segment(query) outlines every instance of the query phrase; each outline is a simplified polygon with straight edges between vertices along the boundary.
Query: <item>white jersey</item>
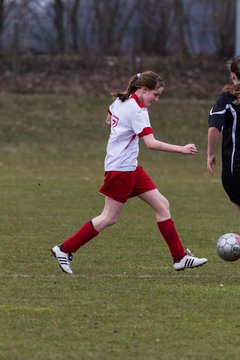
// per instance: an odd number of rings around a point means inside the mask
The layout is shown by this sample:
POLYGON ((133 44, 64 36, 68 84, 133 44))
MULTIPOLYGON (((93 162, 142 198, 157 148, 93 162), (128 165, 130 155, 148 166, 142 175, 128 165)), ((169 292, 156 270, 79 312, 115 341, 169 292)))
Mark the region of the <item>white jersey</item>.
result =
POLYGON ((141 103, 136 95, 132 94, 129 99, 124 102, 117 98, 109 107, 108 111, 111 115, 111 132, 107 146, 107 153, 105 159, 105 171, 134 171, 138 164, 137 158, 139 151, 139 137, 140 137, 153 133, 151 126, 147 108, 141 103))

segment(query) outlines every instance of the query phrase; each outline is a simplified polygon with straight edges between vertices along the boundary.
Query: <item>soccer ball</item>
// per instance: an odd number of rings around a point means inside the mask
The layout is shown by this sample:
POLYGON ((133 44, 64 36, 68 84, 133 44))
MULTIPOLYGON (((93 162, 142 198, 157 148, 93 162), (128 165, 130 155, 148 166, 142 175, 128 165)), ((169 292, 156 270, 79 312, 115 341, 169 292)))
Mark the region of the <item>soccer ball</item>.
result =
POLYGON ((226 261, 235 261, 239 259, 240 259, 240 236, 234 233, 227 233, 223 235, 217 240, 217 252, 220 258, 221 258, 226 261))

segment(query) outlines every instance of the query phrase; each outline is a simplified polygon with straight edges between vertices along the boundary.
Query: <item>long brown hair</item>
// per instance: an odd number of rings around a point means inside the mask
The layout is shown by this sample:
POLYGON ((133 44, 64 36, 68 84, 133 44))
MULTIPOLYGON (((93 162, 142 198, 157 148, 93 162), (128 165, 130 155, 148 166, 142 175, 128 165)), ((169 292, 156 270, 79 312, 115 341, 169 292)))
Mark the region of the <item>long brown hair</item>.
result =
POLYGON ((165 84, 160 75, 152 71, 144 71, 144 72, 134 75, 129 79, 128 85, 125 91, 121 92, 116 91, 111 94, 114 98, 118 98, 123 102, 127 100, 130 96, 132 94, 138 89, 142 87, 146 87, 147 89, 152 90, 158 89, 165 86, 165 84))
MULTIPOLYGON (((228 70, 230 73, 234 73, 240 81, 240 56, 236 56, 229 60, 228 60, 226 65, 228 70)), ((236 104, 239 105, 240 103, 240 83, 238 84, 227 84, 223 87, 222 92, 227 92, 236 97, 236 104)))

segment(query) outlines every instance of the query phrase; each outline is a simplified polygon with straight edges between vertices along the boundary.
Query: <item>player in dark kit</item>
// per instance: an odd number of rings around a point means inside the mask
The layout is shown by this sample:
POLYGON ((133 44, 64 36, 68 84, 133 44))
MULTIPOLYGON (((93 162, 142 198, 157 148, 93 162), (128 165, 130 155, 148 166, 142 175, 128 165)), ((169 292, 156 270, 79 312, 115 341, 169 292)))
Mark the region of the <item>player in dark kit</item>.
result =
POLYGON ((228 84, 224 86, 213 107, 210 112, 209 118, 208 141, 208 149, 207 166, 208 170, 212 175, 214 172, 214 166, 216 163, 215 149, 220 132, 222 131, 222 184, 231 201, 235 204, 238 210, 240 210, 240 56, 233 58, 227 62, 227 66, 230 72, 230 77, 233 84, 228 84))

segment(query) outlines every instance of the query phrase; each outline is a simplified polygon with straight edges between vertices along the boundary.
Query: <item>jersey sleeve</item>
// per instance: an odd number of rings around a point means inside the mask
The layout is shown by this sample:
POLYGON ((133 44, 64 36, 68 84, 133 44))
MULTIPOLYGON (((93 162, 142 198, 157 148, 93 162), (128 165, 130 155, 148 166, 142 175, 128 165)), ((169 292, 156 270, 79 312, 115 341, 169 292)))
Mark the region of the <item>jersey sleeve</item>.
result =
POLYGON ((224 126, 225 120, 226 109, 227 101, 226 93, 223 93, 219 95, 215 103, 210 111, 208 123, 209 125, 209 127, 216 127, 220 132, 223 126, 224 126))
POLYGON ((144 108, 139 111, 138 112, 134 118, 132 122, 132 126, 134 133, 140 137, 153 133, 152 127, 151 126, 149 117, 147 109, 144 108))
POLYGON ((114 106, 116 101, 116 99, 108 108, 107 110, 108 114, 112 115, 114 110, 114 106))

